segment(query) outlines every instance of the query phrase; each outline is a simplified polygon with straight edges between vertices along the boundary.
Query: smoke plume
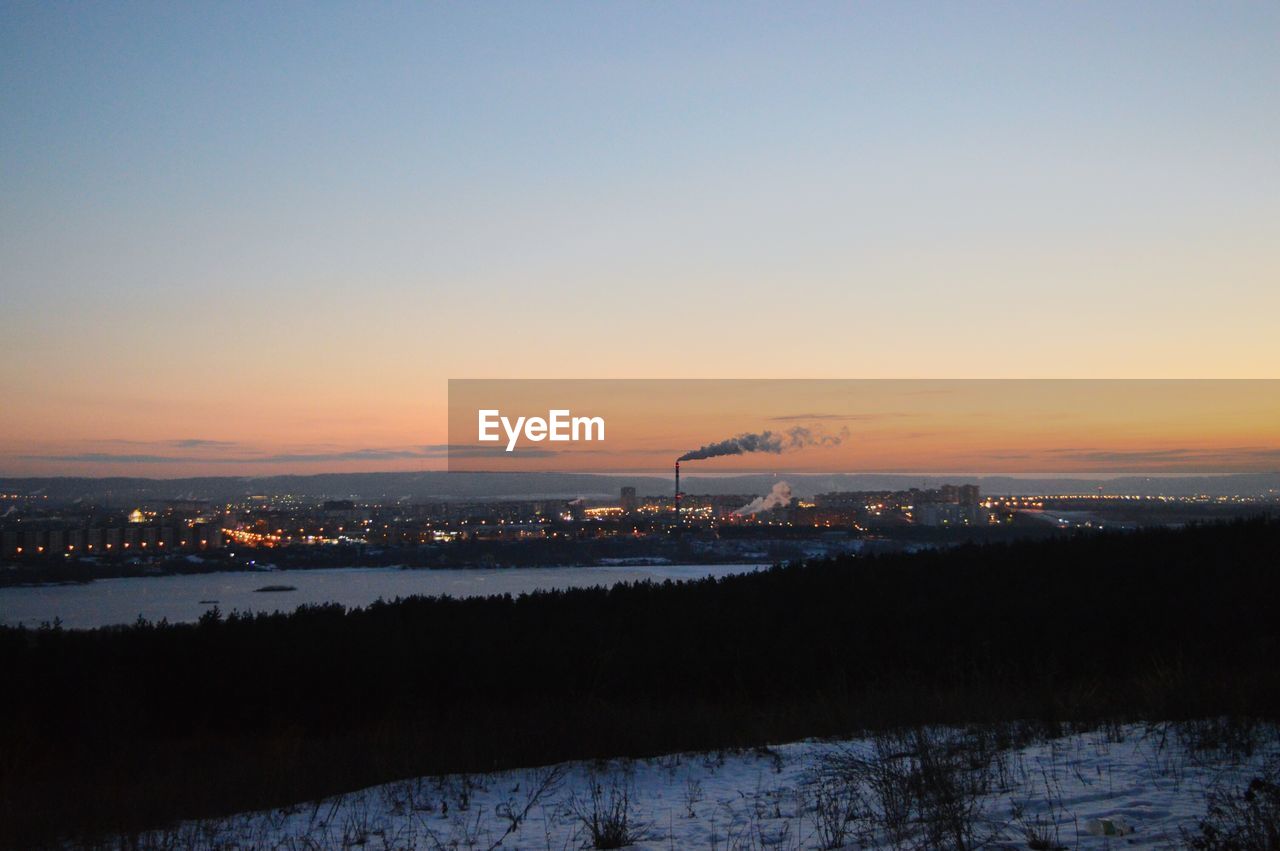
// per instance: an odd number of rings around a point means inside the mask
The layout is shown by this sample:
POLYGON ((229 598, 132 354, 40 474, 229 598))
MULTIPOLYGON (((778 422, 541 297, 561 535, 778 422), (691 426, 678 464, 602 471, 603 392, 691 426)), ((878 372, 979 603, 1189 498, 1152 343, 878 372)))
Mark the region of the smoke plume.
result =
POLYGON ((822 446, 826 447, 839 445, 848 435, 848 429, 842 429, 837 435, 831 435, 803 426, 796 426, 784 431, 766 431, 759 433, 744 433, 728 439, 709 444, 680 456, 677 461, 686 461, 759 452, 777 454, 810 446, 822 446))
POLYGON ((774 484, 769 494, 754 500, 750 503, 736 510, 734 514, 741 516, 759 514, 777 507, 784 507, 790 504, 792 497, 792 490, 787 482, 779 482, 774 484))

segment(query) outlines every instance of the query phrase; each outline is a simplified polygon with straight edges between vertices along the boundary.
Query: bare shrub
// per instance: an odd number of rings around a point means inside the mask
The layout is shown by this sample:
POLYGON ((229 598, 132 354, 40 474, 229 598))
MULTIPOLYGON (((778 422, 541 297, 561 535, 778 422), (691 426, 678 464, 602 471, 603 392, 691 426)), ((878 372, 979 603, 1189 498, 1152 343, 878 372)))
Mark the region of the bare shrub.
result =
POLYGON ((1194 756, 1205 754, 1211 762, 1220 762, 1225 759, 1238 761, 1252 757, 1264 739, 1264 730, 1257 719, 1238 716, 1221 716, 1212 718, 1190 719, 1173 724, 1176 737, 1186 750, 1194 756))
POLYGON ((1182 746, 1177 728, 1171 722, 1147 723, 1139 739, 1142 745, 1142 754, 1152 774, 1171 780, 1175 789, 1180 789, 1188 770, 1189 757, 1187 749, 1182 746))
POLYGON ((705 797, 702 786, 701 781, 691 776, 686 778, 683 794, 683 800, 685 807, 687 818, 693 819, 697 818, 696 807, 705 797))
POLYGON ((571 813, 588 833, 592 847, 596 849, 618 849, 650 837, 648 825, 639 820, 634 809, 634 790, 632 780, 627 776, 614 773, 609 779, 608 788, 595 773, 589 779, 588 795, 584 798, 575 793, 570 798, 568 805, 571 813))
POLYGON ((1030 812, 1031 805, 1040 803, 1035 793, 1034 783, 1023 800, 1011 800, 1011 822, 1022 835, 1030 851, 1060 851, 1067 847, 1061 843, 1060 824, 1076 819, 1064 806, 1061 790, 1053 776, 1046 772, 1044 776, 1043 809, 1037 808, 1036 812, 1030 812))
MULTIPOLYGON (((816 775, 820 782, 811 787, 818 821, 829 825, 842 819, 846 831, 856 823, 858 839, 864 844, 886 843, 895 848, 948 849, 968 851, 990 840, 983 823, 983 799, 990 790, 991 759, 996 750, 980 738, 981 732, 920 729, 873 734, 871 753, 851 747, 838 748, 823 756, 816 775)), ((840 843, 847 837, 827 829, 822 839, 840 843)))
POLYGON ((557 792, 560 787, 565 771, 564 766, 559 765, 546 768, 532 774, 528 779, 524 794, 520 795, 520 784, 516 785, 508 799, 496 806, 496 813, 507 822, 507 828, 491 848, 496 848, 509 836, 517 832, 528 817, 534 807, 557 792))
POLYGON ((1015 808, 1014 813, 1014 818, 1026 841, 1027 848, 1033 851, 1060 851, 1066 847, 1061 844, 1058 825, 1043 813, 1036 813, 1028 817, 1025 812, 1015 808))
POLYGON ((802 794, 813 814, 815 833, 821 848, 832 849, 843 847, 867 809, 863 798, 864 786, 859 782, 853 782, 840 771, 820 770, 803 785, 802 794))
POLYGON ((918 729, 915 736, 915 758, 919 779, 918 803, 920 819, 927 848, 948 848, 965 851, 982 843, 977 836, 983 798, 989 790, 988 762, 990 750, 972 748, 965 739, 918 729))
POLYGON ((653 761, 656 766, 666 777, 669 782, 674 782, 681 766, 683 762, 683 756, 680 753, 663 755, 658 757, 653 761))
POLYGON ((1184 832, 1184 839, 1190 847, 1199 851, 1274 851, 1280 848, 1280 757, 1272 756, 1259 775, 1254 777, 1243 789, 1211 790, 1208 794, 1208 810, 1195 832, 1184 832))

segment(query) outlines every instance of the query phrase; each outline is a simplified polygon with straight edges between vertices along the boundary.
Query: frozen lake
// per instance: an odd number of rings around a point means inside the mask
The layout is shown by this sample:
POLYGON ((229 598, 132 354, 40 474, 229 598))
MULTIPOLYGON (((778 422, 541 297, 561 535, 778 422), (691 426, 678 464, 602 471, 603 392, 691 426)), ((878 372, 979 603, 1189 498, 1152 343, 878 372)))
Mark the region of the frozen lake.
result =
POLYGON ((0 624, 34 626, 60 618, 66 628, 86 628, 134 622, 140 615, 150 621, 193 622, 215 604, 223 611, 259 612, 290 611, 303 604, 338 603, 351 607, 413 595, 444 595, 464 597, 527 593, 532 591, 614 585, 621 582, 699 579, 751 572, 763 566, 755 564, 724 564, 716 565, 686 565, 407 570, 396 568, 345 568, 259 572, 232 572, 195 575, 105 579, 81 585, 0 588, 0 624), (293 591, 257 592, 266 585, 295 586, 293 591))

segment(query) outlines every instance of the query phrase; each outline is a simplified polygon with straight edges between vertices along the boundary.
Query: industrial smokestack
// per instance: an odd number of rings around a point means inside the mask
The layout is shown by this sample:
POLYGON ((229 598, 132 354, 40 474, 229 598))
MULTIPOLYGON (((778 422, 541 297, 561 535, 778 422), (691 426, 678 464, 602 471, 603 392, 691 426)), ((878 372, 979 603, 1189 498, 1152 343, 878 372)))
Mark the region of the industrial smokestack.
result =
POLYGON ((675 495, 674 493, 675 506, 676 524, 679 525, 681 517, 680 512, 681 493, 680 490, 680 460, 675 461, 675 495))

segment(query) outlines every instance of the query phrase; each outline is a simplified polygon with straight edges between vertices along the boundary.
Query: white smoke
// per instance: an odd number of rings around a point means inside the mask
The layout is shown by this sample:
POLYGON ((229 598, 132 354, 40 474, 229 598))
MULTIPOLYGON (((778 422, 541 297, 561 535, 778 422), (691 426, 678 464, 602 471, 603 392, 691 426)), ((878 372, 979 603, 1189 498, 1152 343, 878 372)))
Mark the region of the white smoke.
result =
POLYGON ((774 484, 769 494, 758 498, 733 513, 740 516, 759 514, 777 507, 784 507, 790 504, 792 497, 792 490, 789 484, 785 482, 779 482, 774 484))

